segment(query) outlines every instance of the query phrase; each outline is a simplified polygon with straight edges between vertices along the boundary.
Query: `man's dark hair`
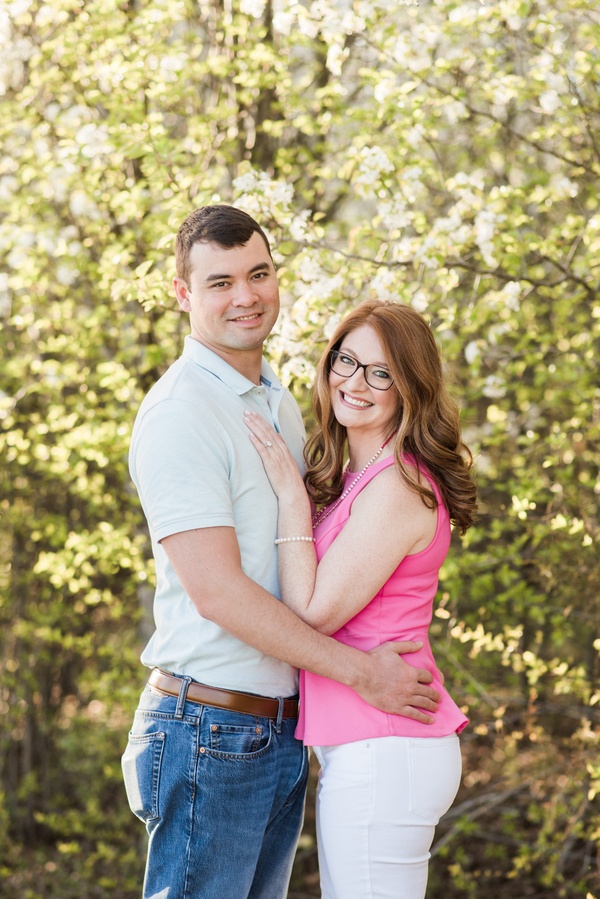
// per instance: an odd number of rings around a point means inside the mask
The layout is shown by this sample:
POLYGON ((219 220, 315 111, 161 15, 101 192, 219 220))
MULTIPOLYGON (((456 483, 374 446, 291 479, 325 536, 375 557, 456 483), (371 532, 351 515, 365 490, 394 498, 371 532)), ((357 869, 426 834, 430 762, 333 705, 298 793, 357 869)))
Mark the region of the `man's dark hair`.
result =
POLYGON ((188 282, 190 272, 190 253, 194 243, 214 243, 225 249, 243 245, 249 241, 253 233, 259 233, 264 241, 270 256, 271 252, 268 240, 260 225, 248 214, 234 207, 225 205, 215 205, 198 208, 188 215, 180 227, 175 240, 175 259, 177 276, 188 282))

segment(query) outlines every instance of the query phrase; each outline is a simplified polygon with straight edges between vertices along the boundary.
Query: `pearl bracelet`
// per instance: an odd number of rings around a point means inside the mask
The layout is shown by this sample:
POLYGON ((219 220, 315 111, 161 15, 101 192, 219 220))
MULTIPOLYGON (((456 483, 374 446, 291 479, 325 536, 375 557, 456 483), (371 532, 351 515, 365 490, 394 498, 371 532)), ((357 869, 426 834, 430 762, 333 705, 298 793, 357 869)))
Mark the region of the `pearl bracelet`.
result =
POLYGON ((278 538, 274 540, 274 544, 276 545, 284 543, 301 541, 299 542, 314 542, 315 538, 311 536, 294 536, 290 537, 286 537, 278 538))

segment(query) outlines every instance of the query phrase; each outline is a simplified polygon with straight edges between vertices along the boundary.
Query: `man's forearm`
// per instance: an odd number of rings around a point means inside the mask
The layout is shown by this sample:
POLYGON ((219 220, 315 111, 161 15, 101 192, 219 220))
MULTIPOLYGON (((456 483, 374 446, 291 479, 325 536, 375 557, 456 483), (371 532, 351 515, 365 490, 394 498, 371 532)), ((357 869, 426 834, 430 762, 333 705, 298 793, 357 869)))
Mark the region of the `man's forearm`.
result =
POLYGON ((275 598, 242 572, 235 536, 231 528, 214 528, 203 531, 184 532, 165 539, 163 545, 183 587, 201 615, 210 620, 243 642, 266 654, 292 665, 338 681, 354 689, 371 704, 389 712, 424 719, 418 708, 434 709, 439 696, 426 685, 432 680, 428 672, 409 666, 396 654, 400 651, 410 651, 410 647, 395 651, 382 649, 369 654, 347 646, 313 629, 275 598))

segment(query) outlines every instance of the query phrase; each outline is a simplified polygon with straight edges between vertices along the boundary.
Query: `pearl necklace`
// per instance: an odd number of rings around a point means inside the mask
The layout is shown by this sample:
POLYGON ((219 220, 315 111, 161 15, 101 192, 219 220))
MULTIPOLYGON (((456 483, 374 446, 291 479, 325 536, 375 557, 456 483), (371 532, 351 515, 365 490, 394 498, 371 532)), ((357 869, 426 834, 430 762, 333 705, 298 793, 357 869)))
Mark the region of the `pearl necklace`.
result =
POLYGON ((364 475, 367 470, 376 460, 380 456, 391 437, 383 443, 354 479, 349 486, 334 503, 319 511, 314 513, 312 520, 312 525, 313 529, 328 517, 343 501, 349 494, 364 475))

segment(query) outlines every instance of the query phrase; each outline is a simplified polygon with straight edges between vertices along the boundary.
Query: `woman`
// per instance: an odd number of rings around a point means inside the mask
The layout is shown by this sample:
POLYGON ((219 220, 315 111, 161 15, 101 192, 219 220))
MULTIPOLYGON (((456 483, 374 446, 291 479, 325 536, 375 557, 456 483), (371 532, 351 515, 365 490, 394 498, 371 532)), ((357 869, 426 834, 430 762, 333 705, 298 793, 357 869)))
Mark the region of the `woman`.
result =
POLYGON ((246 422, 279 501, 278 538, 280 581, 283 601, 309 624, 341 641, 366 651, 388 640, 422 640, 423 648, 406 660, 431 671, 442 698, 432 724, 386 713, 369 706, 350 688, 307 672, 301 672, 301 709, 297 736, 313 747, 321 765, 317 801, 317 828, 322 894, 327 899, 421 899, 425 896, 429 853, 437 822, 454 800, 460 782, 461 762, 458 735, 468 721, 447 693, 430 648, 428 634, 439 571, 449 549, 451 521, 462 534, 473 522, 476 509, 475 487, 469 471, 473 460, 460 435, 458 410, 445 391, 440 354, 428 324, 412 307, 369 300, 354 310, 338 326, 318 366, 313 397, 316 428, 307 443, 305 485, 281 437, 256 413, 247 413, 246 422))

